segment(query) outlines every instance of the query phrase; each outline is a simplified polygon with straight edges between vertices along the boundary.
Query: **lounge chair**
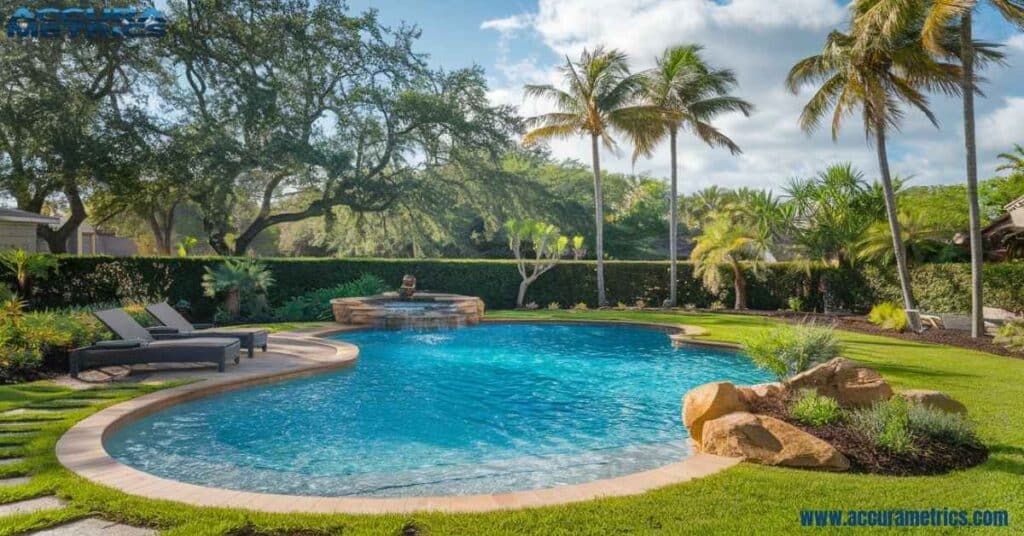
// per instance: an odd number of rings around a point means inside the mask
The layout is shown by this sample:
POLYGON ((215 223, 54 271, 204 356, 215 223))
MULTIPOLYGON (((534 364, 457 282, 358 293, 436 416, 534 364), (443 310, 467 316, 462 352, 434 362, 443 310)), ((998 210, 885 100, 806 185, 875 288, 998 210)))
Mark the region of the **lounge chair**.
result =
POLYGON ((266 353, 269 331, 259 329, 217 330, 210 329, 210 325, 200 324, 196 325, 191 323, 165 302, 146 305, 146 311, 164 325, 149 330, 156 339, 171 338, 175 336, 200 337, 237 338, 243 347, 247 349, 249 358, 254 357, 254 348, 259 347, 266 353))
POLYGON ((219 372, 224 372, 226 363, 229 359, 239 363, 240 343, 236 338, 183 338, 157 340, 143 327, 122 310, 112 309, 92 313, 122 340, 100 341, 91 346, 72 350, 70 357, 70 376, 76 378, 82 369, 94 366, 102 366, 178 362, 212 363, 217 365, 219 372))

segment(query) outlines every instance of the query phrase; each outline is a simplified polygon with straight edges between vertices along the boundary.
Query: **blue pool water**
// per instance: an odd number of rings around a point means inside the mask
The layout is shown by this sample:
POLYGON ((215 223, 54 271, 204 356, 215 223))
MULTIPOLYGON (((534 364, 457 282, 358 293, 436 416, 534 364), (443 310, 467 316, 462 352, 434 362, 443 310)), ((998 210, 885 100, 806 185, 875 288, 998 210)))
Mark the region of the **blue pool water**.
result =
POLYGON ((687 457, 686 432, 680 421, 681 396, 695 385, 718 380, 755 384, 769 379, 743 356, 733 352, 693 347, 674 349, 665 333, 652 329, 628 326, 544 324, 492 324, 455 330, 355 332, 337 338, 360 346, 360 359, 352 369, 227 393, 169 408, 123 428, 106 442, 107 451, 124 463, 165 478, 224 488, 301 495, 354 495, 387 496, 492 493, 584 482, 655 468, 687 457))

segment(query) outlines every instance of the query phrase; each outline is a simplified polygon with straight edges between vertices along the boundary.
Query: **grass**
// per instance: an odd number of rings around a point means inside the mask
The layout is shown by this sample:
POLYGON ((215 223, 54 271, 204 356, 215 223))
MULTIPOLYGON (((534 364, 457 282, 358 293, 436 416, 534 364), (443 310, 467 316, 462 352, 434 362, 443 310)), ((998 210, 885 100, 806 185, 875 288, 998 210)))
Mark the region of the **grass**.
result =
MULTIPOLYGON (((170 535, 254 534, 258 535, 377 534, 543 534, 547 535, 628 534, 781 534, 798 532, 800 509, 1008 509, 1011 527, 1002 531, 1008 534, 1024 521, 1024 371, 1024 361, 972 351, 837 331, 847 356, 875 367, 898 388, 927 388, 943 390, 966 404, 983 441, 992 449, 991 457, 983 466, 938 477, 891 477, 818 473, 745 464, 693 482, 666 487, 642 495, 520 511, 479 514, 432 513, 378 516, 276 515, 237 510, 202 508, 134 497, 84 481, 63 469, 54 458, 53 446, 63 431, 95 410, 156 388, 141 386, 123 390, 111 399, 61 414, 61 420, 31 425, 40 432, 0 445, 0 454, 26 454, 27 463, 0 467, 0 475, 32 474, 31 482, 0 490, 0 503, 56 493, 70 502, 59 510, 0 518, 0 535, 32 530, 89 515, 157 528, 170 535)), ((762 317, 718 314, 679 314, 620 311, 535 311, 490 313, 490 318, 599 320, 618 320, 692 324, 707 328, 711 339, 737 342, 774 321, 762 317)), ((82 395, 44 384, 0 387, 0 409, 83 399, 82 395)), ((922 533, 949 533, 949 529, 918 529, 922 533)))

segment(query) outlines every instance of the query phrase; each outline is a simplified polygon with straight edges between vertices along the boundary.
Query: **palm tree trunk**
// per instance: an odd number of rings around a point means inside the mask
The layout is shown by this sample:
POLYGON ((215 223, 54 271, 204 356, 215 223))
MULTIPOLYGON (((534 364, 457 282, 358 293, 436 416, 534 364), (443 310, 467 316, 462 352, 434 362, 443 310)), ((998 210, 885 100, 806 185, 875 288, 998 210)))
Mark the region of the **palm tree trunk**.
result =
POLYGON ((886 212, 892 238, 899 279, 903 296, 904 306, 907 311, 911 329, 916 332, 921 331, 919 314, 912 314, 908 312, 916 310, 903 240, 897 213, 895 196, 887 156, 886 137, 884 128, 876 126, 876 146, 878 161, 883 189, 886 212))
POLYGON ((607 306, 607 301, 605 293, 603 237, 603 199, 601 181, 598 139, 598 135, 592 135, 592 159, 594 178, 595 226, 596 263, 598 294, 598 306, 603 307, 607 306))
POLYGON ((966 159, 967 191, 969 215, 969 235, 971 254, 971 276, 972 302, 971 317, 972 337, 977 338, 984 332, 982 284, 983 253, 978 196, 977 162, 974 115, 974 75, 972 23, 971 11, 967 11, 961 19, 961 39, 962 89, 966 159))
POLYGON ((677 202, 678 193, 677 172, 677 130, 673 127, 670 131, 670 160, 671 170, 670 193, 670 218, 669 237, 670 273, 670 288, 669 307, 677 307, 677 239, 678 225, 677 202))
POLYGON ((746 285, 746 281, 741 266, 738 261, 732 259, 731 264, 734 277, 734 292, 735 294, 734 309, 739 310, 744 310, 747 308, 746 285))

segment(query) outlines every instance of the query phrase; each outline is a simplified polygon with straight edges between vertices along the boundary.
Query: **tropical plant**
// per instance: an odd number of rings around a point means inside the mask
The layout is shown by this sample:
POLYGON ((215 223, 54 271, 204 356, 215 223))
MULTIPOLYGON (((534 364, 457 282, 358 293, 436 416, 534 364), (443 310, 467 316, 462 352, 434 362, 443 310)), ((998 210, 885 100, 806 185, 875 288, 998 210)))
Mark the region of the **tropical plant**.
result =
POLYGON ((996 336, 994 342, 1015 351, 1024 352, 1024 320, 1017 320, 1008 322, 1000 326, 996 336))
POLYGON ((675 307, 677 303, 678 166, 677 161, 677 139, 680 131, 689 132, 709 146, 726 148, 734 155, 742 153, 738 145, 709 122, 723 113, 736 112, 749 116, 753 108, 750 103, 728 94, 736 85, 736 76, 731 70, 711 68, 701 54, 702 47, 697 44, 667 48, 656 62, 656 67, 644 73, 644 82, 641 94, 645 103, 659 110, 661 115, 660 129, 637 129, 632 132, 635 145, 634 160, 640 155, 651 156, 657 145, 668 137, 670 156, 670 203, 669 226, 670 288, 668 306, 675 307))
POLYGON ((902 332, 906 330, 908 323, 907 313, 902 307, 892 302, 882 302, 872 307, 868 315, 868 321, 884 329, 898 332, 902 332))
POLYGON ((198 243, 198 238, 191 236, 184 236, 178 243, 176 247, 178 257, 187 257, 191 249, 195 247, 198 243))
POLYGON ((333 319, 331 300, 339 298, 377 295, 385 291, 386 287, 383 280, 372 274, 363 274, 359 278, 333 287, 314 290, 290 298, 274 310, 274 318, 283 321, 319 321, 333 319))
POLYGON ((831 328, 807 324, 781 325, 760 330, 742 341, 744 351, 757 366, 770 372, 782 380, 804 371, 814 365, 828 361, 840 355, 841 347, 831 328))
POLYGON ((528 287, 542 275, 556 266, 561 258, 567 251, 569 240, 566 236, 560 234, 559 229, 553 225, 529 219, 507 221, 505 227, 509 246, 517 261, 517 269, 522 279, 518 291, 516 305, 522 309, 528 287), (527 258, 525 248, 528 243, 533 251, 533 259, 527 258))
POLYGON ((232 320, 242 317, 256 317, 264 313, 267 307, 266 295, 268 290, 274 283, 273 275, 263 264, 251 259, 227 259, 215 268, 206 267, 202 279, 204 294, 209 297, 224 295, 224 307, 232 320))
MULTIPOLYGON (((912 267, 937 258, 948 248, 947 235, 938 227, 928 221, 923 211, 907 208, 899 211, 898 216, 899 226, 906 252, 906 262, 912 267)), ((857 257, 889 266, 896 260, 893 248, 894 241, 891 236, 891 227, 882 222, 876 222, 867 228, 858 246, 857 257)))
POLYGON ((960 70, 954 65, 934 60, 911 30, 893 34, 884 42, 862 44, 854 36, 837 31, 830 32, 822 53, 800 60, 790 71, 786 81, 788 88, 796 95, 808 82, 821 84, 800 115, 800 128, 809 133, 816 129, 831 110, 831 131, 833 139, 837 139, 842 120, 859 106, 866 136, 874 141, 879 166, 884 201, 905 308, 910 311, 916 309, 897 212, 896 199, 887 156, 887 134, 897 129, 904 114, 902 104, 917 108, 937 127, 938 123, 930 109, 923 89, 938 89, 950 94, 958 92, 957 79, 960 70))
POLYGON ((1019 28, 1024 28, 1024 4, 1019 0, 953 0, 941 1, 919 0, 859 0, 855 12, 855 25, 864 47, 873 48, 907 34, 918 34, 925 48, 937 56, 956 56, 959 60, 959 94, 963 100, 964 134, 972 277, 972 337, 976 338, 984 334, 982 287, 983 244, 981 230, 981 217, 978 192, 977 153, 974 98, 978 79, 975 73, 976 64, 983 67, 986 60, 1000 60, 1002 56, 992 52, 991 45, 973 39, 973 12, 984 4, 990 6, 1008 22, 1019 28))
POLYGON ((524 137, 524 143, 531 144, 550 139, 564 139, 582 135, 590 136, 594 191, 595 229, 595 247, 599 306, 607 306, 604 272, 604 203, 599 151, 599 144, 614 152, 617 146, 613 134, 628 134, 631 138, 644 137, 639 132, 644 130, 653 131, 659 126, 660 113, 655 107, 635 104, 636 96, 643 84, 643 75, 630 73, 626 55, 618 50, 607 50, 598 46, 592 51, 584 49, 578 61, 567 60, 561 71, 567 89, 560 89, 550 85, 525 85, 525 96, 548 100, 556 107, 557 111, 528 118, 525 123, 530 129, 524 137))
POLYGON ((52 272, 56 272, 59 266, 56 258, 50 255, 35 253, 29 253, 22 249, 17 248, 0 252, 0 264, 14 277, 18 292, 23 296, 28 295, 30 282, 34 279, 41 280, 47 279, 52 272))
POLYGON ((798 421, 814 426, 821 426, 839 421, 842 417, 842 411, 837 401, 833 398, 820 395, 812 389, 804 392, 789 408, 790 415, 798 421))
POLYGON ((1024 174, 1024 146, 1015 143, 1013 152, 1005 152, 998 155, 999 158, 1005 160, 1005 162, 996 167, 997 171, 1006 171, 1012 174, 1024 174))
POLYGON ((747 283, 741 262, 745 260, 753 261, 753 265, 756 269, 768 245, 764 237, 756 227, 731 213, 719 212, 711 216, 697 239, 690 258, 694 265, 694 278, 701 278, 705 287, 712 293, 718 293, 723 283, 722 265, 727 265, 731 270, 735 295, 734 308, 738 310, 747 308, 747 283))

